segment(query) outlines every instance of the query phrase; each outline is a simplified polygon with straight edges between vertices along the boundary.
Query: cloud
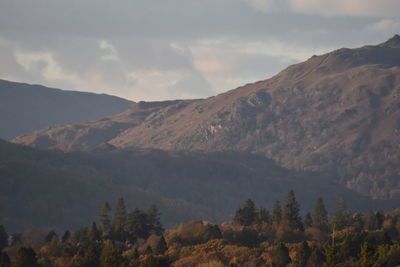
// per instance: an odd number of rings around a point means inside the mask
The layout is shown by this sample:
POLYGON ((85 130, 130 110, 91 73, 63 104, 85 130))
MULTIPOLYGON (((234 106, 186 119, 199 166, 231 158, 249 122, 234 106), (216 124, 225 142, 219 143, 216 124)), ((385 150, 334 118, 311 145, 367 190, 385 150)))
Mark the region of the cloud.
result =
POLYGON ((269 13, 283 11, 288 9, 288 4, 286 0, 242 0, 246 3, 259 12, 269 13))
POLYGON ((384 41, 378 32, 392 33, 397 26, 398 18, 387 17, 397 12, 397 2, 386 0, 379 1, 363 0, 316 1, 306 0, 181 0, 159 1, 131 0, 112 1, 106 0, 79 0, 61 1, 43 0, 27 1, 1 0, 0 5, 0 77, 30 83, 37 83, 63 89, 89 91, 113 94, 135 100, 154 100, 178 98, 205 97, 240 86, 245 83, 268 78, 290 64, 299 62, 315 54, 320 54, 339 47, 356 47, 364 44, 384 41), (381 19, 373 16, 385 14, 381 19))
POLYGON ((290 7, 293 11, 305 14, 313 14, 325 16, 355 16, 378 17, 392 16, 394 17, 398 16, 398 12, 400 9, 400 1, 396 0, 336 0, 334 1, 330 0, 286 0, 289 1, 290 7))
POLYGON ((368 17, 397 17, 400 9, 400 1, 396 0, 334 0, 336 1, 328 0, 243 0, 257 11, 266 13, 279 12, 288 12, 324 16, 345 16, 368 17))
POLYGON ((400 31, 400 20, 388 19, 384 19, 372 24, 369 24, 366 29, 372 32, 381 33, 387 35, 391 35, 398 34, 400 31))

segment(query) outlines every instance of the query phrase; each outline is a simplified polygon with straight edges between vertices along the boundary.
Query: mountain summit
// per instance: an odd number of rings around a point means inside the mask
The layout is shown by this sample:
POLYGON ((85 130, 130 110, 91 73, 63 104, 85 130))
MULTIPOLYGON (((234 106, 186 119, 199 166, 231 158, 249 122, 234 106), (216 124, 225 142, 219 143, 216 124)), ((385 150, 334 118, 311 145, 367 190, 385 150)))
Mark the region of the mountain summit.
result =
POLYGON ((400 198, 400 57, 399 36, 397 35, 383 44, 352 49, 341 49, 319 56, 314 56, 302 63, 290 66, 272 78, 243 86, 211 98, 196 100, 182 100, 154 103, 139 103, 124 112, 106 119, 77 124, 62 125, 16 138, 13 142, 44 148, 58 148, 66 151, 77 150, 91 150, 107 144, 107 149, 154 148, 168 150, 183 150, 224 151, 228 150, 245 151, 266 156, 286 167, 301 170, 310 170, 329 174, 351 189, 376 198, 400 198))
POLYGON ((379 45, 382 47, 396 48, 400 48, 400 36, 397 34, 395 35, 387 41, 379 45))

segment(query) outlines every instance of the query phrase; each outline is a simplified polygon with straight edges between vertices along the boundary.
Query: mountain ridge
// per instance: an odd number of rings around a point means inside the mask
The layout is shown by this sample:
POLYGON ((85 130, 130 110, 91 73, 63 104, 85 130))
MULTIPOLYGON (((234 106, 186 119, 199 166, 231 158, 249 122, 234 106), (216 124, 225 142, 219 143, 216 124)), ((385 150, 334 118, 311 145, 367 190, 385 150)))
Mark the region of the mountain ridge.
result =
POLYGON ((82 144, 81 140, 94 138, 89 131, 83 130, 96 127, 109 131, 113 126, 101 125, 101 121, 79 124, 80 129, 68 131, 68 125, 64 125, 48 130, 44 130, 14 139, 14 142, 45 148, 58 148, 66 151, 94 149, 105 143, 117 149, 142 148, 193 151, 224 151, 228 150, 245 151, 266 156, 285 167, 293 169, 326 172, 335 177, 338 182, 353 190, 375 198, 388 199, 400 199, 400 157, 399 153, 400 133, 400 50, 397 46, 399 37, 395 36, 383 44, 352 49, 344 48, 319 56, 314 56, 304 62, 290 66, 269 79, 246 85, 210 98, 197 100, 183 100, 169 103, 164 107, 149 108, 144 105, 131 108, 109 119, 114 122, 123 121, 133 124, 114 135, 88 147, 82 144))
POLYGON ((0 129, 0 138, 8 139, 37 130, 58 124, 65 123, 73 123, 96 119, 115 114, 121 112, 133 104, 131 101, 114 96, 103 94, 98 94, 85 92, 69 91, 37 85, 0 80, 0 119, 2 122, 0 129))

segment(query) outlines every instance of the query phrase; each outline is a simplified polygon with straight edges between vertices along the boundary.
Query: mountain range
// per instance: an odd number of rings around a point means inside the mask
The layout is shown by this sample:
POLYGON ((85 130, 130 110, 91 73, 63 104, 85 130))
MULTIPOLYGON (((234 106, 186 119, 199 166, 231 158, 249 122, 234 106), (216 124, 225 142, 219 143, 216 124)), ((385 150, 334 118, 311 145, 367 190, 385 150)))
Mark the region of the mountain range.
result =
POLYGON ((133 102, 115 96, 74 91, 68 91, 36 85, 13 82, 4 80, 0 80, 0 121, 2 122, 0 126, 0 138, 9 139, 57 124, 64 123, 74 123, 97 119, 122 112, 133 104, 133 102))
POLYGON ((222 94, 205 99, 156 102, 139 102, 121 113, 89 122, 59 125, 17 137, 13 142, 43 149, 59 149, 66 152, 77 151, 119 151, 137 149, 156 149, 168 151, 178 151, 210 153, 233 151, 238 153, 242 152, 269 158, 284 168, 299 172, 311 172, 330 177, 332 181, 353 191, 375 199, 400 200, 400 36, 396 35, 382 44, 352 49, 343 48, 323 55, 313 56, 305 62, 290 66, 270 79, 248 84, 222 94))

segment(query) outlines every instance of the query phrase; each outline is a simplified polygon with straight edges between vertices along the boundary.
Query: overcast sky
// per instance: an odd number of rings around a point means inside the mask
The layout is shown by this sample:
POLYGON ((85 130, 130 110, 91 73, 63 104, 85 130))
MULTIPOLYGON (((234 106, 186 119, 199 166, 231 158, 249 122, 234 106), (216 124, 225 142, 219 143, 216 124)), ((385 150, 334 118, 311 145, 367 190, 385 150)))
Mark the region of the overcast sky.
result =
POLYGON ((343 47, 354 47, 382 42, 400 32, 400 0, 154 0, 0 0, 0 79, 39 84, 64 89, 113 94, 133 100, 157 100, 207 97, 252 82, 268 78, 290 64, 305 60, 315 54, 320 54, 343 47))

